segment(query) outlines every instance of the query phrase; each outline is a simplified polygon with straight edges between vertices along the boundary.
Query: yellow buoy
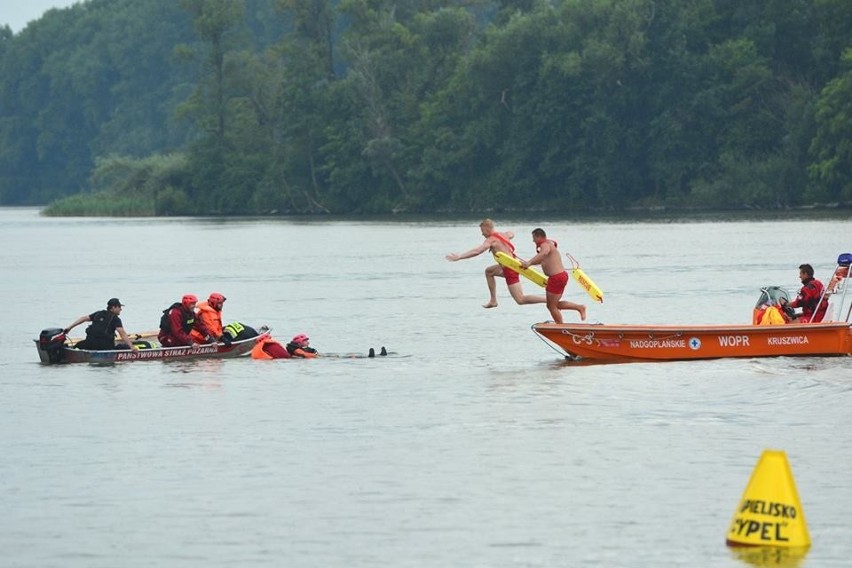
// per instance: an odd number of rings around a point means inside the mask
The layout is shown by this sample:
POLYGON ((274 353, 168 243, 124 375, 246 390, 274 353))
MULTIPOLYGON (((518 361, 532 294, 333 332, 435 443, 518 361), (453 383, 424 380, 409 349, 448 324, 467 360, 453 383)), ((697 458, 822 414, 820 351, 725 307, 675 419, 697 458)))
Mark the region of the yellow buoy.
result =
POLYGON ((801 505, 790 466, 785 453, 779 450, 764 450, 754 469, 742 498, 735 512, 727 534, 726 542, 727 546, 750 546, 796 548, 810 546, 810 539, 801 505))
POLYGON ((586 292, 594 301, 601 303, 603 302, 603 291, 595 283, 580 267, 579 263, 570 253, 566 253, 566 255, 570 261, 572 266, 571 271, 571 275, 574 279, 586 292))

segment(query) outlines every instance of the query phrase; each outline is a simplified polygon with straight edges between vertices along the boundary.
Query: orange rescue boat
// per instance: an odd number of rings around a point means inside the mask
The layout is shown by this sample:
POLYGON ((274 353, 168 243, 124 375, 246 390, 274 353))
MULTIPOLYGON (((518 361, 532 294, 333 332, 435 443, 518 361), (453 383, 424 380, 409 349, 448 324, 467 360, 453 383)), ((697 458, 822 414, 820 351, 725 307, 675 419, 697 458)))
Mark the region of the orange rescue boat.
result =
POLYGON ((736 357, 744 358, 788 356, 839 356, 852 354, 852 326, 850 320, 852 297, 846 298, 849 267, 852 262, 852 253, 844 253, 838 259, 838 265, 821 300, 828 302, 827 316, 820 323, 788 323, 781 325, 759 325, 757 311, 774 306, 787 293, 776 287, 764 288, 755 310, 755 323, 736 325, 626 325, 537 323, 531 327, 544 341, 569 358, 605 362, 658 361, 692 360, 736 357))

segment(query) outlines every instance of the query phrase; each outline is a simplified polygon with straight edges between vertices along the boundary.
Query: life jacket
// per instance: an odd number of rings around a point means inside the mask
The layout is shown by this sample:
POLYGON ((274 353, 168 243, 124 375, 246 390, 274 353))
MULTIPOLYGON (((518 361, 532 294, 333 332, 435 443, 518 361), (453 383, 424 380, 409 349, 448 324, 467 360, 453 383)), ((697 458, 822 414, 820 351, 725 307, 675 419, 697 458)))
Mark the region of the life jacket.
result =
MULTIPOLYGON (((171 325, 169 315, 172 309, 178 308, 185 312, 183 309, 182 303, 176 302, 163 311, 160 322, 160 330, 168 334, 172 333, 171 325)), ((185 313, 182 322, 182 326, 184 333, 189 333, 193 327, 195 322, 195 315, 193 311, 192 315, 185 313)))
POLYGON ((198 303, 197 308, 197 315, 200 320, 209 331, 216 336, 221 336, 223 331, 221 311, 211 307, 207 301, 198 303))
POLYGON ((223 335, 227 335, 234 341, 238 341, 255 337, 256 337, 260 334, 253 328, 237 322, 235 322, 228 325, 223 328, 223 335))
POLYGON ((822 321, 828 308, 828 299, 824 295, 824 286, 820 281, 810 277, 804 284, 795 302, 800 307, 802 307, 803 313, 799 321, 802 323, 816 323, 822 321))
POLYGON ((286 349, 291 356, 295 357, 312 358, 316 358, 318 354, 317 350, 311 347, 303 347, 297 344, 291 342, 287 344, 286 349))
POLYGON ((257 359, 268 360, 278 358, 289 358, 290 356, 289 352, 278 342, 267 335, 257 341, 250 354, 252 359, 257 359), (281 357, 275 357, 266 351, 264 347, 268 345, 274 346, 277 345, 280 349, 275 350, 281 354, 281 357))
POLYGON ((792 320, 788 310, 791 314, 793 309, 776 304, 765 303, 753 309, 753 325, 779 325, 788 323, 792 320))
POLYGON ((804 283, 797 297, 794 301, 795 307, 800 307, 807 313, 812 313, 815 309, 820 296, 822 293, 822 287, 820 282, 813 278, 808 278, 804 283))
MULTIPOLYGON (((544 242, 548 242, 552 243, 554 248, 558 248, 558 243, 554 240, 550 239, 546 239, 546 241, 544 242)), ((536 250, 536 252, 540 252, 540 245, 537 245, 536 250)))
POLYGON ((99 341, 107 340, 111 341, 114 340, 114 333, 110 329, 112 321, 117 316, 107 310, 102 310, 93 314, 92 319, 92 323, 87 327, 86 332, 87 338, 99 341))
POLYGON ((763 309, 759 320, 758 325, 782 325, 786 324, 788 320, 785 318, 783 313, 778 306, 773 305, 771 306, 767 306, 763 309))
POLYGON ((513 257, 514 255, 515 247, 511 241, 501 233, 497 232, 498 231, 494 231, 488 236, 493 236, 505 244, 509 249, 513 257))
MULTIPOLYGON (((223 334, 223 329, 221 317, 221 311, 217 310, 212 307, 205 301, 197 304, 196 313, 197 317, 203 325, 214 338, 220 338, 223 334)), ((205 338, 199 330, 193 329, 190 334, 195 339, 200 342, 203 342, 205 338)))

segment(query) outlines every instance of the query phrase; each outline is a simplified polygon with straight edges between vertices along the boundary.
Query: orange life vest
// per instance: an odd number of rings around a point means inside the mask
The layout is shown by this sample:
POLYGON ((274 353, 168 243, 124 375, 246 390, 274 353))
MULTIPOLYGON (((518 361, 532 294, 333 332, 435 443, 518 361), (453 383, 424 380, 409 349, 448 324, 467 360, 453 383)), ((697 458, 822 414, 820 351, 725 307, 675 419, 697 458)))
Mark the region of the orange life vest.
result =
POLYGON ((783 325, 789 322, 789 320, 781 309, 775 305, 764 305, 759 308, 754 310, 753 321, 753 325, 783 325))
POLYGON ((511 241, 505 236, 503 234, 496 231, 494 231, 488 236, 493 236, 505 244, 509 249, 513 257, 514 255, 515 247, 511 241))
POLYGON ((275 358, 264 349, 265 344, 274 344, 279 346, 284 353, 288 352, 281 344, 273 339, 268 335, 261 337, 254 346, 251 352, 251 359, 263 359, 267 360, 275 358))
MULTIPOLYGON (((223 335, 223 331, 221 311, 215 310, 206 300, 197 304, 196 309, 196 316, 203 325, 215 338, 219 338, 223 335)), ((205 339, 199 331, 193 329, 190 335, 200 343, 203 343, 205 339)))
POLYGON ((297 348, 293 353, 294 356, 305 358, 315 358, 319 355, 314 351, 307 351, 301 348, 297 348))

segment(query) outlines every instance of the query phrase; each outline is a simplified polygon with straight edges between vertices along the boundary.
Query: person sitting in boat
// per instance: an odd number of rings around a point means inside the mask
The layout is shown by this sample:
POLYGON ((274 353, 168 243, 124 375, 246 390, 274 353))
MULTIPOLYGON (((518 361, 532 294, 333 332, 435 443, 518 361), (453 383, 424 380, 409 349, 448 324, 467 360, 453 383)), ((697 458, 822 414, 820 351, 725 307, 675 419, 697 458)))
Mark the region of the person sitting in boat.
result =
MULTIPOLYGON (((213 291, 206 301, 199 302, 196 307, 196 315, 198 319, 210 333, 214 337, 221 341, 223 336, 222 313, 223 305, 226 299, 222 294, 213 291)), ((194 329, 189 333, 197 343, 203 343, 205 339, 198 330, 194 329)))
POLYGON ((116 331, 125 346, 132 350, 137 350, 124 328, 120 316, 123 305, 118 298, 112 298, 108 300, 106 309, 82 316, 63 330, 66 335, 75 327, 87 321, 93 322, 86 328, 86 339, 78 342, 74 345, 75 348, 91 350, 116 350, 115 337, 116 331))
POLYGON ((197 297, 192 294, 185 294, 180 302, 176 302, 164 311, 160 321, 160 329, 158 338, 162 346, 166 347, 189 346, 196 347, 201 343, 212 343, 217 340, 197 317, 195 311, 197 303, 197 297), (202 341, 198 341, 189 334, 194 329, 201 333, 202 341))
POLYGON ((234 341, 241 341, 259 336, 259 332, 250 326, 238 322, 234 322, 224 327, 223 332, 222 340, 228 344, 234 341))
POLYGON ((809 264, 803 264, 799 266, 799 275, 802 286, 797 296, 793 301, 788 303, 784 302, 781 306, 788 306, 792 308, 802 308, 802 314, 795 319, 796 323, 817 323, 823 320, 828 306, 827 298, 824 298, 824 285, 818 280, 814 278, 814 272, 813 267, 809 264))
POLYGON ((316 349, 309 346, 310 340, 306 334, 298 334, 287 344, 286 349, 291 357, 314 358, 319 355, 316 349))

